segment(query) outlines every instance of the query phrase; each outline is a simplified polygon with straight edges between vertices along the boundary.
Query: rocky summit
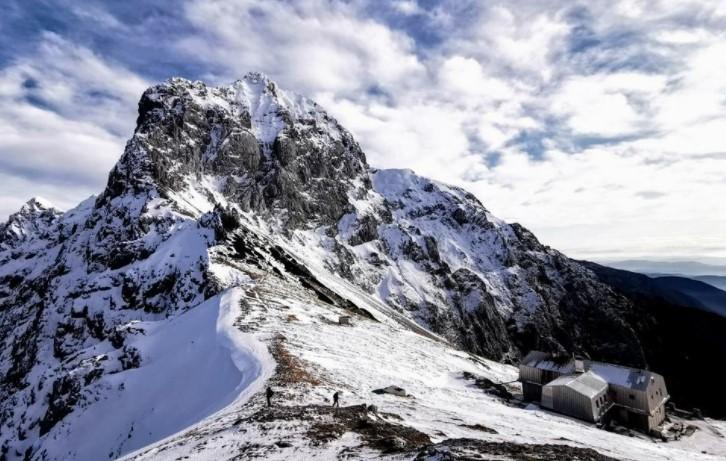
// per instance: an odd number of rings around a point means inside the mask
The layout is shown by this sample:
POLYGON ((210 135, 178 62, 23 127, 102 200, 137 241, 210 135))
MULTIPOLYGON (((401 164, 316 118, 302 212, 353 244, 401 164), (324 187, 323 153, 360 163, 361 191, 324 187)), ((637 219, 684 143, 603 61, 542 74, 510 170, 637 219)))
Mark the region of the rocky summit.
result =
MULTIPOLYGON (((617 435, 530 409, 515 408, 457 378, 467 371, 501 383, 517 378, 513 364, 531 348, 643 367, 666 361, 654 344, 673 332, 660 329, 658 313, 589 268, 546 246, 524 227, 497 219, 471 193, 403 171, 370 168, 361 147, 351 134, 312 100, 284 90, 262 74, 252 73, 222 88, 176 78, 148 89, 141 97, 136 128, 102 192, 64 213, 33 199, 0 227, 0 459, 159 459, 324 458, 461 459, 474 453, 530 460, 544 446, 549 460, 565 452, 588 459, 618 458, 634 450, 636 459, 665 459, 672 455, 709 457, 710 441, 665 449, 645 439, 620 447, 617 435), (335 413, 322 406, 330 389, 340 389, 350 404, 374 403, 335 413), (404 383, 414 393, 408 397, 370 394, 372 389, 404 383), (261 399, 267 385, 277 388, 273 399, 288 409, 267 413, 261 399)), ((673 366, 667 379, 678 380, 683 367, 673 366)))

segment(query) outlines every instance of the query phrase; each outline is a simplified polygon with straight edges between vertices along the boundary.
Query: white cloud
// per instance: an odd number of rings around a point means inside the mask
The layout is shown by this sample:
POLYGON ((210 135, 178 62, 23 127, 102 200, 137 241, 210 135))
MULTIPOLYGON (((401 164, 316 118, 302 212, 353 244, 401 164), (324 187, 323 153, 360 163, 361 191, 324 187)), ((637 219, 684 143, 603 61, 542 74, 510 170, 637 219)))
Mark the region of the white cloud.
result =
POLYGON ((86 197, 90 191, 97 192, 103 187, 107 173, 121 154, 127 137, 132 133, 139 96, 147 84, 144 80, 118 66, 108 64, 87 49, 73 45, 55 35, 47 34, 35 55, 24 57, 0 72, 0 174, 5 178, 0 183, 0 195, 3 199, 0 215, 4 216, 12 212, 33 195, 42 194, 54 200, 58 206, 68 207, 86 197))
POLYGON ((548 81, 555 73, 551 59, 556 51, 560 50, 569 28, 557 8, 549 12, 545 9, 535 10, 520 3, 509 6, 496 4, 482 14, 482 19, 465 30, 458 31, 446 48, 447 53, 464 52, 490 67, 493 73, 513 74, 548 81))
POLYGON ((655 39, 660 42, 671 45, 685 45, 694 44, 702 41, 707 34, 707 33, 704 29, 686 30, 665 30, 655 34, 655 39))
POLYGON ((399 12, 405 15, 410 15, 421 14, 422 10, 415 0, 396 0, 392 2, 393 8, 399 12))
POLYGON ((458 56, 453 56, 445 59, 439 71, 439 84, 443 90, 452 92, 452 97, 458 98, 461 103, 480 105, 483 101, 504 100, 514 98, 514 92, 504 80, 486 75, 481 65, 475 59, 458 56))
POLYGON ((417 79, 424 70, 413 51, 413 43, 411 39, 374 21, 356 16, 352 6, 324 1, 301 2, 294 5, 281 5, 277 3, 258 1, 211 1, 186 3, 188 20, 201 32, 179 42, 179 49, 191 55, 204 58, 221 67, 226 80, 238 77, 251 69, 261 69, 284 85, 309 94, 324 91, 350 94, 367 90, 372 85, 386 86, 390 82, 417 79))
POLYGON ((686 256, 726 255, 721 241, 726 229, 726 205, 721 198, 726 192, 720 173, 726 166, 726 156, 702 159, 697 162, 684 158, 671 162, 656 154, 624 145, 616 148, 610 147, 587 150, 574 155, 551 151, 545 161, 533 161, 525 155, 508 155, 488 180, 472 184, 473 189, 495 213, 509 219, 519 221, 533 229, 543 241, 578 257, 603 257, 609 254, 620 256, 686 256))
POLYGON ((586 135, 611 136, 623 136, 633 134, 648 128, 651 115, 648 108, 638 102, 648 102, 658 97, 665 87, 665 79, 661 76, 655 76, 638 73, 616 73, 570 77, 560 86, 552 99, 551 108, 554 115, 567 117, 569 126, 576 133, 586 135))
POLYGON ((722 77, 726 67, 726 41, 722 40, 713 39, 696 50, 683 59, 682 68, 673 75, 675 82, 674 89, 661 99, 655 101, 658 107, 657 117, 659 123, 669 130, 679 130, 717 118, 724 118, 725 114, 723 96, 726 92, 726 83, 722 77))

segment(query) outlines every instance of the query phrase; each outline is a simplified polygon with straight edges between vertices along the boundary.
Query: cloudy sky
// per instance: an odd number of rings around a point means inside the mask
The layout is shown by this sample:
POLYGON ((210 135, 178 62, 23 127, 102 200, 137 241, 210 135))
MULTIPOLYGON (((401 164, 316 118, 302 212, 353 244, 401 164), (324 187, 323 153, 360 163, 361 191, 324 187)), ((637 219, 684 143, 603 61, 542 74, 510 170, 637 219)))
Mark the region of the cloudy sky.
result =
POLYGON ((496 215, 529 226, 543 241, 574 256, 596 259, 639 257, 706 259, 726 256, 726 1, 715 0, 464 1, 269 0, 80 2, 5 0, 0 18, 0 219, 13 212, 30 197, 39 194, 65 209, 102 189, 108 171, 117 159, 134 127, 137 100, 145 87, 175 75, 224 85, 252 70, 263 71, 283 87, 316 99, 357 136, 373 167, 408 167, 423 175, 467 187, 496 215))

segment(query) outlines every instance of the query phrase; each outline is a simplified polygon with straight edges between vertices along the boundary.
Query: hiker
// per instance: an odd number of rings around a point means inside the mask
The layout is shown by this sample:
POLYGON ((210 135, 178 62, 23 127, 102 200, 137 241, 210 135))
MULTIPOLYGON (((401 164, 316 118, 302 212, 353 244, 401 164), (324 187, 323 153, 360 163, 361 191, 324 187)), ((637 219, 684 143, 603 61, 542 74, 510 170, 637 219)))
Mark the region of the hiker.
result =
POLYGON ((339 393, 337 390, 333 395, 333 402, 332 406, 337 408, 338 406, 339 408, 339 393))
POLYGON ((267 406, 270 407, 271 407, 271 397, 272 397, 274 393, 272 389, 268 386, 266 390, 266 394, 267 406))

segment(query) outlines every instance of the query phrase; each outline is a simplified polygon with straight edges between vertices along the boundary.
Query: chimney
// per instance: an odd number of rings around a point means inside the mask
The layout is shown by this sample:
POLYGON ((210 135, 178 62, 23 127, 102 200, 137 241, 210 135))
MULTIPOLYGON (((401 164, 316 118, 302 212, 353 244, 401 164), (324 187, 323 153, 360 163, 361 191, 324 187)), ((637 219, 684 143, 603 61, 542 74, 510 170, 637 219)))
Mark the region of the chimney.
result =
POLYGON ((576 373, 583 373, 585 372, 584 361, 583 359, 579 358, 575 358, 574 361, 574 368, 576 373))

